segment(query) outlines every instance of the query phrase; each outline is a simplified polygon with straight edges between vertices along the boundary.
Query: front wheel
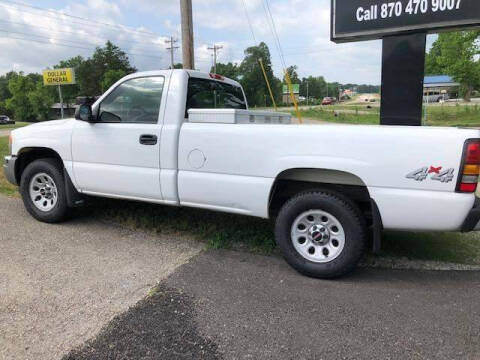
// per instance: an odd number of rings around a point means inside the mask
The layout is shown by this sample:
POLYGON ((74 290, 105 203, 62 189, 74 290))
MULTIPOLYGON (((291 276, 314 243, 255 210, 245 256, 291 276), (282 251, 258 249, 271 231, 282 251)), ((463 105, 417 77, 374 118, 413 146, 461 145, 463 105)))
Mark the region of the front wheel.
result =
POLYGON ((62 221, 67 217, 69 209, 67 204, 64 179, 61 165, 54 159, 40 159, 33 162, 26 167, 21 176, 20 191, 26 209, 37 220, 48 223, 56 223, 62 221))
POLYGON ((346 198, 338 194, 318 191, 303 193, 289 200, 282 208, 276 221, 275 230, 276 241, 288 263, 299 272, 305 275, 318 278, 335 278, 346 274, 353 270, 360 260, 365 250, 366 236, 366 227, 365 222, 357 206, 346 198))

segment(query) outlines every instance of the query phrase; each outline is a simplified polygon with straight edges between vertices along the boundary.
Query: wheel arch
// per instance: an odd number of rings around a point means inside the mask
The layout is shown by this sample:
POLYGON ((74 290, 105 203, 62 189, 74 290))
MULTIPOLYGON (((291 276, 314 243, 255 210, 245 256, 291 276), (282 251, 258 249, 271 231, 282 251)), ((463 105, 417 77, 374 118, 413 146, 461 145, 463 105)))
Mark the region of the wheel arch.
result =
POLYGON ((62 169, 64 166, 64 162, 59 153, 52 149, 47 147, 26 147, 19 150, 17 154, 17 161, 15 165, 15 177, 18 183, 20 183, 21 177, 23 172, 28 165, 34 161, 39 159, 46 158, 53 158, 57 160, 62 164, 62 169))
POLYGON ((329 189, 347 195, 351 198, 366 201, 370 201, 370 195, 367 187, 361 178, 352 173, 333 169, 307 168, 292 168, 280 172, 276 177, 271 188, 269 200, 269 216, 274 215, 276 210, 287 200, 291 197, 300 192, 311 190, 317 188, 329 189))
POLYGON ((367 186, 363 180, 353 173, 332 169, 308 168, 291 168, 283 171, 277 175, 271 188, 268 207, 269 217, 275 217, 283 205, 292 197, 302 192, 317 190, 324 190, 334 193, 338 193, 349 198, 358 206, 369 226, 374 232, 374 239, 373 247, 376 252, 380 247, 380 239, 379 232, 383 229, 381 216, 375 202, 371 197, 367 186))

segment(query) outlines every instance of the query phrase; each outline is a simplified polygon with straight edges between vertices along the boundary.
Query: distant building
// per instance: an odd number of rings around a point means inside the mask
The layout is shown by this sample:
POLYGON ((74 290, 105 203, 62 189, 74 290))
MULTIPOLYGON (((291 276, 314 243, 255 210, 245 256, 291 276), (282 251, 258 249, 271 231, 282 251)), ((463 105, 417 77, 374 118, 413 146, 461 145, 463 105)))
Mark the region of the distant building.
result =
MULTIPOLYGON (((57 119, 61 119, 61 104, 59 103, 54 103, 50 108, 49 115, 49 119, 53 120, 57 119)), ((67 104, 63 104, 64 112, 64 117, 67 118, 74 117, 76 109, 79 105, 67 104)))
MULTIPOLYGON (((101 97, 99 96, 88 97, 86 96, 80 96, 75 99, 75 104, 69 104, 65 103, 63 104, 64 112, 64 118, 75 117, 75 112, 78 107, 83 104, 92 104, 101 97)), ((55 120, 61 118, 61 103, 56 103, 51 106, 49 113, 49 119, 55 120)))
POLYGON ((448 94, 450 98, 457 98, 458 96, 459 89, 460 84, 454 80, 451 76, 445 75, 437 75, 435 76, 426 76, 424 79, 424 95, 429 94, 437 94, 435 93, 444 94, 448 94))
MULTIPOLYGON (((293 104, 293 103, 289 87, 287 85, 283 85, 283 91, 282 102, 285 104, 293 104)), ((292 91, 294 95, 296 101, 299 102, 300 100, 300 95, 299 97, 300 91, 300 84, 292 84, 292 91)))

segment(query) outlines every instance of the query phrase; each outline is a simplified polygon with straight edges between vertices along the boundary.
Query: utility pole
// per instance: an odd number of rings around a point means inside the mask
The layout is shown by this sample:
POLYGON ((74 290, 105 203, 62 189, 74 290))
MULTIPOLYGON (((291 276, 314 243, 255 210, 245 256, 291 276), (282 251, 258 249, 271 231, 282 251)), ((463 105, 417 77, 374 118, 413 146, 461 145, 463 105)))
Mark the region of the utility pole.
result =
POLYGON ((309 104, 309 85, 308 81, 306 82, 307 86, 307 107, 309 104))
POLYGON ((64 119, 64 108, 63 97, 62 92, 61 85, 58 85, 58 89, 60 101, 61 109, 61 119, 64 119))
POLYGON ((213 51, 214 61, 214 74, 218 73, 217 72, 217 51, 224 48, 222 47, 224 46, 220 46, 215 44, 214 45, 213 47, 209 47, 208 50, 212 50, 213 51))
POLYGON ((178 46, 174 46, 178 41, 178 40, 173 38, 173 36, 169 38, 171 39, 169 40, 164 41, 171 46, 165 49, 170 51, 171 59, 171 69, 174 69, 174 51, 179 48, 178 46))
POLYGON ((194 69, 194 45, 193 28, 192 5, 192 0, 180 0, 181 13, 182 27, 182 40, 183 62, 183 69, 194 69))

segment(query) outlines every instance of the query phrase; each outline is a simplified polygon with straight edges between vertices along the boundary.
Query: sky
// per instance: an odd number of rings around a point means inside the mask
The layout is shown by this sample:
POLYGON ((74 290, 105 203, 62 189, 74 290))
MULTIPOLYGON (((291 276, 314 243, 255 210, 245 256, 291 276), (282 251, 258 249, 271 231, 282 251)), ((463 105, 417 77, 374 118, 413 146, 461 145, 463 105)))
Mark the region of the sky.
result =
MULTIPOLYGON (((133 65, 140 71, 169 68, 170 58, 166 41, 172 36, 181 42, 179 0, 77 0, 73 1, 35 0, 0 0, 0 75, 10 71, 38 72, 56 64, 61 60, 80 55, 88 58, 96 47, 110 40, 127 52, 133 65)), ((268 0, 276 27, 287 66, 297 65, 300 76, 323 76, 330 82, 369 84, 380 84, 381 72, 381 41, 370 41, 337 45, 330 41, 330 0, 268 0)), ((193 12, 195 47, 195 64, 197 69, 208 72, 212 64, 212 52, 207 49, 215 44, 223 46, 218 55, 218 62, 241 62, 245 48, 263 41, 270 47, 275 74, 281 78, 282 68, 279 53, 276 48, 273 36, 268 25, 263 0, 193 0, 193 12)), ((181 48, 175 51, 175 62, 181 62, 181 48)), ((432 43, 433 38, 429 36, 428 44, 432 43)))

